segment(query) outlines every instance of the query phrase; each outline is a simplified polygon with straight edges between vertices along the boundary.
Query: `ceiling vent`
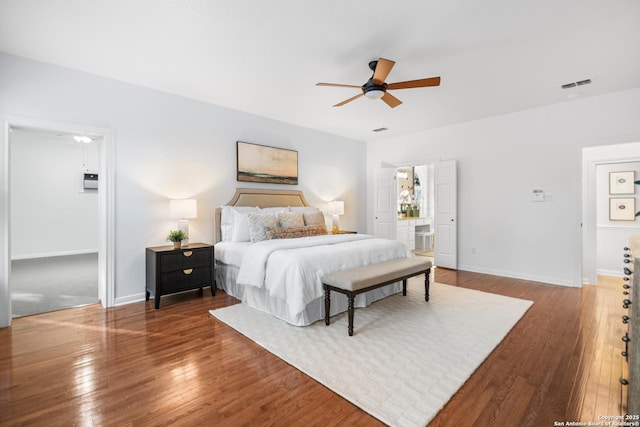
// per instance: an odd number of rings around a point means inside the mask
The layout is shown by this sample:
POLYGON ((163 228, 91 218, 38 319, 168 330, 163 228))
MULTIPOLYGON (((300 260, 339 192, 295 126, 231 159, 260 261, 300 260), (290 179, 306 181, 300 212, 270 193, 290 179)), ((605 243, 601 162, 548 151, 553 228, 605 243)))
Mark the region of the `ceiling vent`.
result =
POLYGON ((568 83, 561 86, 563 90, 564 89, 568 89, 573 88, 577 86, 581 86, 585 85, 590 84, 592 83, 591 79, 586 79, 580 81, 568 83))

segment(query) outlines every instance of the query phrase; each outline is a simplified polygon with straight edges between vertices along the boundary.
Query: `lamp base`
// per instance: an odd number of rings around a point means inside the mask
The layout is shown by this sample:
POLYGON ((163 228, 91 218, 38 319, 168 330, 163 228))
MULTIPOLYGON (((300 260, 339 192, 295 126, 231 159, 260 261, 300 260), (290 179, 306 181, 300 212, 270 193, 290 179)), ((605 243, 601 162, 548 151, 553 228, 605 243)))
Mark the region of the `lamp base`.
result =
POLYGON ((187 237, 186 239, 182 240, 181 245, 182 246, 188 246, 189 242, 189 221, 187 220, 179 220, 177 224, 177 227, 179 231, 183 231, 187 237))
POLYGON ((340 229, 339 228, 339 215, 332 215, 332 234, 338 234, 340 229))

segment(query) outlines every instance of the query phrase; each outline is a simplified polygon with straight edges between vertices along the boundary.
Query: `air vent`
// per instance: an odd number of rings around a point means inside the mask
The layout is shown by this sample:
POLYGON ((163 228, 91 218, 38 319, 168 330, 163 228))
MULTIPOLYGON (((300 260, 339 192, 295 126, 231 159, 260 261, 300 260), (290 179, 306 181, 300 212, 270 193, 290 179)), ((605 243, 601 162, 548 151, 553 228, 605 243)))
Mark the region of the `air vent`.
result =
POLYGON ((380 127, 382 128, 373 129, 373 132, 380 132, 388 130, 388 128, 384 127, 380 127))
POLYGON ((564 89, 568 89, 573 88, 577 86, 581 86, 585 85, 590 84, 592 83, 591 79, 586 79, 580 81, 568 83, 561 86, 563 90, 564 89))

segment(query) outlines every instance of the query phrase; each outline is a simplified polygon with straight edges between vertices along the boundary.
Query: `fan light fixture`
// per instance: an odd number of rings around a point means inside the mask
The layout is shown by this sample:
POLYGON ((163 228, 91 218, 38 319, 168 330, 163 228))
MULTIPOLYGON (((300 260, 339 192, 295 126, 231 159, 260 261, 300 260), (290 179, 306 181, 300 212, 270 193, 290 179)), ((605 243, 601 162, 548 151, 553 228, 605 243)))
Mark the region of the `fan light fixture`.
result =
POLYGON ((372 89, 368 91, 363 94, 368 98, 373 99, 379 99, 383 96, 385 92, 384 90, 376 89, 372 89))

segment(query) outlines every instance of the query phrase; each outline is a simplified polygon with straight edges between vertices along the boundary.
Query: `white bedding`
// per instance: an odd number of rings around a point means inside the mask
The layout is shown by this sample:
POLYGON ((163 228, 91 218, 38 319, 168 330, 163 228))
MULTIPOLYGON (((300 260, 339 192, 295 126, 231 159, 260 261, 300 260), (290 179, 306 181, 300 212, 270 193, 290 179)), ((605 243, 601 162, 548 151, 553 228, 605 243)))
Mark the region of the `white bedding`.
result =
MULTIPOLYGON (((290 316, 295 317, 302 313, 310 302, 323 296, 321 277, 326 273, 398 258, 411 257, 410 253, 402 243, 398 241, 376 238, 372 236, 360 234, 318 236, 290 239, 267 240, 250 244, 244 251, 237 278, 237 283, 243 286, 263 289, 271 297, 285 302, 290 316)), ((227 258, 231 260, 231 251, 224 251, 227 258)))

